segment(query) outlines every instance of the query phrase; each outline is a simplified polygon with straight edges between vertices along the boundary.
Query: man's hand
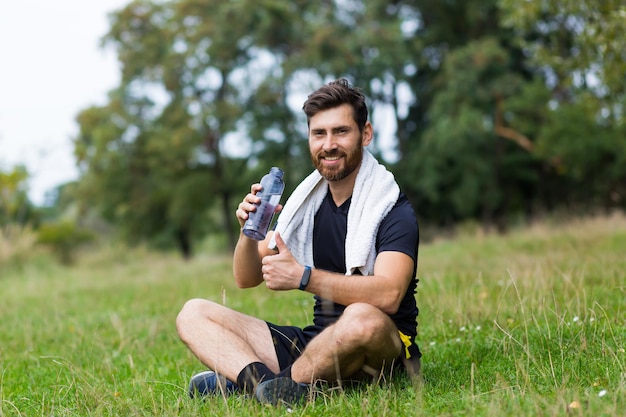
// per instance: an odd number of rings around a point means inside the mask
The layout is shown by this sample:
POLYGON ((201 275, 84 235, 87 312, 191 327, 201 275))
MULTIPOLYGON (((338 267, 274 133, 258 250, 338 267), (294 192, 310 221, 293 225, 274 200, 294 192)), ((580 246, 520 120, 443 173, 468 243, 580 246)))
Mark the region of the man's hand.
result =
POLYGON ((304 271, 304 267, 297 262, 289 250, 279 233, 277 231, 274 235, 279 253, 275 255, 265 256, 262 260, 262 269, 263 279, 268 289, 279 291, 284 290, 290 290, 299 288, 301 277, 304 271))
MULTIPOLYGON (((256 183, 251 185, 251 191, 247 194, 239 205, 235 213, 238 221, 242 228, 248 219, 250 215, 250 213, 256 211, 260 202, 261 202, 261 198, 257 195, 262 189, 261 183, 256 183)), ((280 204, 278 204, 275 210, 275 214, 281 211, 283 206, 280 204)))
POLYGON ((257 207, 261 200, 257 195, 257 194, 262 188, 259 183, 256 183, 251 186, 251 192, 245 196, 243 200, 239 205, 236 211, 236 216, 239 223, 242 228, 249 217, 250 212, 256 211, 257 207))

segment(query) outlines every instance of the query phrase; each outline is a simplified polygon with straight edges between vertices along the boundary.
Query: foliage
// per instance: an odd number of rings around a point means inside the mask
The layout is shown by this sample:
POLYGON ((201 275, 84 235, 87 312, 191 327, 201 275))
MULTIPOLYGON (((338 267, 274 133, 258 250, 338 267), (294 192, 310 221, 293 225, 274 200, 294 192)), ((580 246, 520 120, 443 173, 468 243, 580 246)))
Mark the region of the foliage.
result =
POLYGON ((78 116, 80 131, 75 140, 75 152, 82 175, 75 196, 84 209, 96 210, 119 229, 130 243, 148 241, 161 247, 175 245, 189 258, 194 244, 208 234, 224 233, 233 248, 238 230, 233 214, 240 199, 271 166, 281 166, 287 174, 287 195, 311 169, 306 144, 306 123, 299 109, 307 95, 324 82, 344 75, 367 93, 377 135, 371 148, 392 170, 425 223, 451 226, 471 219, 503 229, 516 219, 533 217, 545 210, 583 208, 588 211, 624 206, 626 199, 625 128, 624 52, 620 42, 626 26, 624 6, 615 1, 428 0, 298 1, 135 0, 110 16, 110 28, 102 43, 115 50, 121 65, 121 81, 104 105, 84 109, 78 116))
POLYGON ((249 155, 251 146, 260 157, 264 148, 273 149, 272 166, 288 160, 290 144, 297 136, 291 130, 285 102, 284 88, 275 88, 285 84, 290 74, 273 68, 275 62, 280 69, 281 50, 289 39, 296 41, 291 30, 297 26, 295 9, 286 7, 280 2, 227 2, 188 0, 158 4, 142 1, 133 2, 112 16, 111 29, 103 41, 115 47, 122 64, 122 84, 111 95, 108 105, 84 110, 79 116, 81 132, 76 141, 76 155, 85 175, 82 181, 83 201, 96 202, 107 218, 119 224, 127 236, 135 238, 176 237, 185 255, 190 255, 193 238, 215 229, 227 232, 234 247, 233 190, 242 189, 258 179, 272 165, 248 165, 251 161, 228 154, 249 155), (281 133, 279 147, 261 140, 260 135, 271 130, 281 133), (207 225, 209 209, 221 210, 222 215, 219 223, 207 225), (246 140, 249 129, 242 121, 251 120, 253 113, 259 130, 246 140), (251 112, 266 107, 273 110, 270 116, 251 112), (257 97, 252 93, 258 88, 261 94, 257 97), (277 61, 267 63, 268 56, 277 61))
POLYGON ((524 1, 500 0, 499 4, 503 12, 502 24, 515 31, 517 44, 523 48, 528 58, 528 67, 543 78, 550 91, 542 125, 534 135, 539 155, 553 163, 567 190, 556 190, 561 200, 597 207, 624 206, 626 173, 624 169, 626 126, 626 91, 624 81, 626 70, 626 55, 620 41, 626 34, 626 5, 619 1, 568 0, 564 1, 524 1))
POLYGON ((0 272, 11 267, 20 267, 27 264, 36 249, 35 246, 37 238, 36 234, 29 226, 23 227, 15 224, 0 226, 0 272))
POLYGON ((626 368, 626 324, 623 312, 626 232, 626 220, 622 214, 611 217, 539 224, 507 235, 472 234, 453 240, 440 240, 421 248, 417 299, 420 307, 419 341, 423 352, 424 383, 418 386, 403 378, 324 392, 311 403, 291 410, 268 408, 244 397, 216 398, 201 402, 189 400, 186 390, 189 377, 203 367, 178 339, 173 321, 185 300, 204 296, 249 314, 277 322, 298 325, 309 323, 313 297, 301 292, 275 293, 262 288, 239 290, 232 281, 230 257, 207 253, 185 263, 172 253, 153 253, 142 248, 112 247, 81 258, 71 269, 50 261, 36 263, 25 269, 3 273, 0 305, 0 416, 27 415, 93 416, 116 415, 153 416, 257 415, 344 416, 416 416, 623 415, 626 398, 624 375, 626 368))
POLYGON ((92 233, 85 229, 77 226, 75 223, 68 221, 59 221, 61 222, 44 224, 39 228, 37 242, 50 247, 61 263, 66 265, 71 264, 74 260, 75 251, 86 243, 91 241, 95 238, 92 233))
POLYGON ((29 223, 36 224, 39 219, 39 213, 29 199, 27 193, 28 171, 22 166, 16 166, 10 171, 5 172, 0 168, 0 227, 14 224, 25 225, 29 223))
POLYGON ((623 100, 626 90, 623 81, 623 75, 626 71, 626 55, 619 40, 626 36, 626 5, 618 0, 556 0, 532 1, 500 0, 499 5, 503 11, 503 24, 516 30, 517 39, 528 52, 529 59, 545 71, 549 71, 556 79, 551 82, 565 88, 579 88, 592 90, 607 106, 607 110, 618 112, 610 116, 623 119, 624 110, 612 106, 623 100))

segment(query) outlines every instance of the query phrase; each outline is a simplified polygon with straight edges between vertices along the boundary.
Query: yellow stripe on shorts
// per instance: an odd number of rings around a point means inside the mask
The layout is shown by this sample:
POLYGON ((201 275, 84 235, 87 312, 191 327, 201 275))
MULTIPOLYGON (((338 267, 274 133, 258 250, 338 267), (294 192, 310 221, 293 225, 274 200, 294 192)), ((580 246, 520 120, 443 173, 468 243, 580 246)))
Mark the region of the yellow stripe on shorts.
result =
POLYGON ((405 353, 406 359, 410 359, 411 355, 409 351, 409 347, 411 346, 411 338, 400 331, 398 331, 401 339, 405 347, 405 353))

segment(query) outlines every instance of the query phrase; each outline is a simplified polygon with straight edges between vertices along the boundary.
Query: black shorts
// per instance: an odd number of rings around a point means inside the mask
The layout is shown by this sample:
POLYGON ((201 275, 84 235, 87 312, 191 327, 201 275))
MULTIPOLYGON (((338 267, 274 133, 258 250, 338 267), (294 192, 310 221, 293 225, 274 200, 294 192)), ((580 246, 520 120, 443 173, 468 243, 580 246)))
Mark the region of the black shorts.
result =
POLYGON ((314 326, 308 326, 303 329, 295 326, 280 326, 266 321, 270 331, 277 356, 280 369, 283 370, 295 362, 311 339, 320 333, 322 329, 318 329, 314 326))
MULTIPOLYGON (((266 321, 270 331, 277 356, 280 370, 282 370, 293 364, 300 355, 308 343, 323 330, 323 328, 312 325, 303 329, 295 326, 280 326, 266 321)), ((394 365, 408 365, 407 361, 414 362, 413 367, 417 366, 419 370, 421 354, 416 344, 408 345, 406 339, 408 338, 400 332, 401 337, 406 347, 406 351, 402 353, 394 365)))

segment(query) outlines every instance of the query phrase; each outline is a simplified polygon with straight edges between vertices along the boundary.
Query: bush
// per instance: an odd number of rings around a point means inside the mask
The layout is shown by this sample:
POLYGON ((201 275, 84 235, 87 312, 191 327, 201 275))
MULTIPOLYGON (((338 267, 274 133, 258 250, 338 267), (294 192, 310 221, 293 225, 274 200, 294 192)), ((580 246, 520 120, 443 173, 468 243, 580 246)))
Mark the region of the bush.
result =
POLYGON ((74 223, 67 221, 61 222, 42 225, 38 232, 38 243, 48 246, 58 258, 60 262, 67 265, 73 262, 76 250, 82 245, 93 240, 94 236, 91 232, 83 228, 78 227, 74 223))
POLYGON ((0 267, 13 264, 22 264, 33 251, 37 239, 35 233, 28 227, 17 225, 7 225, 0 228, 0 267))

